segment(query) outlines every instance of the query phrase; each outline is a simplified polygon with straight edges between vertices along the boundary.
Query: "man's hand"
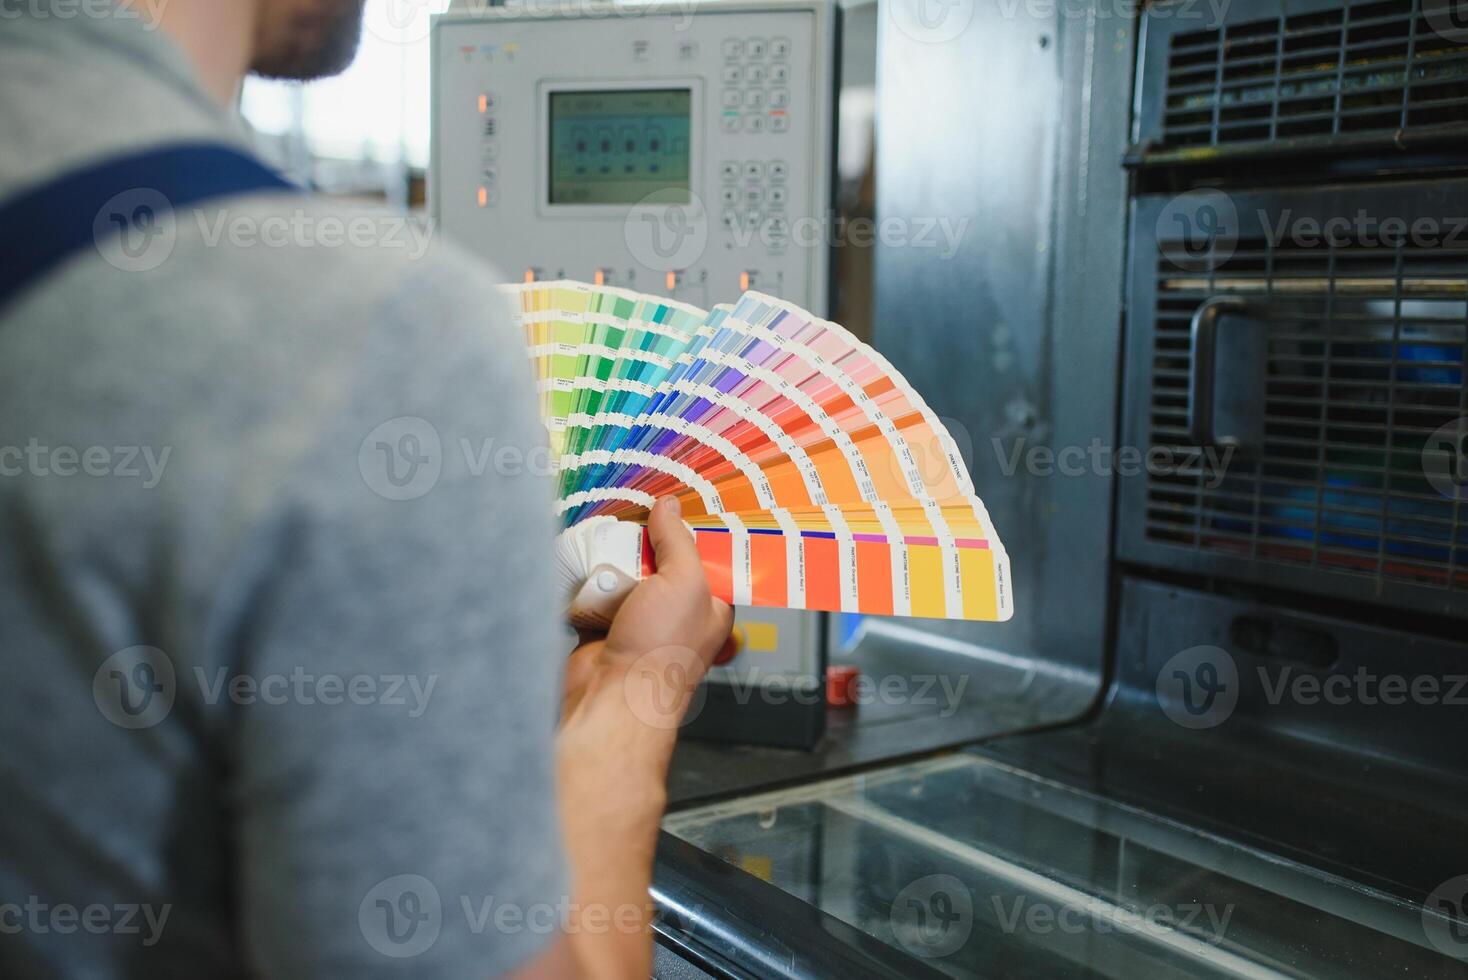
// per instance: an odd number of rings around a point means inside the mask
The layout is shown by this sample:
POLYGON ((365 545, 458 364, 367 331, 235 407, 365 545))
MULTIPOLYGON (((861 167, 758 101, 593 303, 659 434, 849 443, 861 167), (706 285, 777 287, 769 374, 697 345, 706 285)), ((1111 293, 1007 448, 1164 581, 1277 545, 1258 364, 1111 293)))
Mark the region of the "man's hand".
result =
POLYGON ((679 727, 694 689, 729 638, 733 613, 728 605, 711 597, 696 547, 673 498, 663 498, 652 510, 648 527, 658 569, 634 589, 620 609, 605 639, 582 643, 567 665, 564 710, 558 745, 561 815, 575 882, 575 906, 568 929, 580 963, 588 976, 650 976, 651 960, 649 887, 658 826, 666 800, 665 777, 679 727), (591 922, 611 923, 609 928, 593 931, 591 922))

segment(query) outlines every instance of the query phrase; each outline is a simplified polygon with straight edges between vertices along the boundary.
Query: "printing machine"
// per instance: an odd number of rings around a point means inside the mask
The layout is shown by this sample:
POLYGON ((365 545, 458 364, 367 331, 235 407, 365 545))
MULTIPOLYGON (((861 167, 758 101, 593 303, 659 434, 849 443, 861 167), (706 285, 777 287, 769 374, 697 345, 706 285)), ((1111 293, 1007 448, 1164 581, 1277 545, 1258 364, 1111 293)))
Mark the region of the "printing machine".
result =
MULTIPOLYGON (((880 0, 877 36, 876 217, 912 231, 944 219, 960 231, 956 251, 878 237, 872 340, 946 420, 1011 556, 1017 615, 1004 625, 844 617, 786 627, 792 668, 818 683, 822 664, 858 668, 866 696, 818 717, 774 709, 766 690, 737 705, 715 698, 678 746, 655 876, 658 977, 1468 977, 1468 639, 1468 384, 1468 59, 1468 4, 1458 0, 880 0)), ((435 194, 463 190, 458 238, 504 241, 486 221, 519 206, 557 242, 567 229, 553 190, 520 199, 514 180, 547 163, 506 160, 495 125, 539 132, 529 110, 493 108, 534 56, 534 8, 481 8, 479 18, 507 17, 514 39, 472 36, 451 11, 436 41, 435 194), (444 93, 498 57, 508 75, 445 110, 444 93)), ((640 87, 657 95, 658 131, 700 133, 700 99, 727 118, 718 146, 775 146, 775 134, 715 100, 720 42, 701 25, 667 44, 623 18, 626 61, 600 81, 554 78, 534 89, 553 133, 558 93, 571 115, 640 87), (649 67, 662 50, 679 59, 676 92, 649 67)), ((756 259, 819 310, 828 263, 787 253, 733 259, 718 251, 697 275, 666 269, 666 290, 709 303, 756 259)), ((622 247, 620 224, 577 237, 583 279, 632 264, 599 259, 622 247)), ((834 70, 835 14, 805 0, 817 27, 784 31, 834 70)), ((830 190, 818 141, 800 198, 817 215, 830 190)), ((773 15, 777 0, 722 5, 721 17, 773 15)), ((820 140, 835 129, 817 83, 809 103, 820 140)), ((716 195, 715 153, 702 161, 716 195)))
POLYGON ((895 0, 878 8, 877 218, 969 218, 959 252, 877 245, 875 343, 971 444, 970 469, 1013 558, 1018 615, 1000 626, 875 619, 830 628, 828 657, 908 694, 828 711, 826 734, 811 752, 684 740, 655 875, 660 976, 1468 977, 1468 642, 1468 511, 1464 511, 1468 235, 1468 5, 1447 0, 989 4, 895 0), (966 685, 956 700, 916 695, 932 677, 966 685))

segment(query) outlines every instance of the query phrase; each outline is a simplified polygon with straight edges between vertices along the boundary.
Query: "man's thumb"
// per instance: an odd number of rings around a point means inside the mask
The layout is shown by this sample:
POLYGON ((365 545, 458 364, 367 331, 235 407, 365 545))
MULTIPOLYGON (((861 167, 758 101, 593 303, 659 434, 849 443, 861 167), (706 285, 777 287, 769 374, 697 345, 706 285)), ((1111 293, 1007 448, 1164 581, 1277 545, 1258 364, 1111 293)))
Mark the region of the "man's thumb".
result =
POLYGON ((702 570, 695 540, 681 520, 681 508, 678 500, 670 496, 659 499, 652 509, 648 524, 650 541, 654 550, 658 572, 679 575, 702 570))

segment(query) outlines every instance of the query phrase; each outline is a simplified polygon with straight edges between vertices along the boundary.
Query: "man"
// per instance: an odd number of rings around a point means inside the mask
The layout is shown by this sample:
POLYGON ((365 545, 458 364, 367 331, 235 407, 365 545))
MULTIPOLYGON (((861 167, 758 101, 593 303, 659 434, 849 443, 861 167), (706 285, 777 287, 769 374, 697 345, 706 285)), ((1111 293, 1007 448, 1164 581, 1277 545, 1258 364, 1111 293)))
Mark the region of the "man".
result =
MULTIPOLYGON (((326 240, 334 210, 306 195, 267 186, 174 209, 164 227, 145 186, 126 188, 97 212, 96 242, 50 257, 0 300, 0 976, 24 977, 642 976, 650 972, 648 883, 678 712, 730 629, 730 610, 711 598, 675 505, 655 508, 650 525, 660 571, 632 594, 609 634, 563 659, 560 601, 548 567, 554 530, 548 478, 533 465, 541 440, 529 371, 489 273, 443 245, 418 260, 381 242, 326 240), (508 446, 526 465, 502 465, 508 446)), ((356 48, 360 0, 0 0, 0 202, 31 201, 28 224, 0 222, 13 275, 59 217, 79 199, 51 182, 125 158, 185 143, 243 147, 231 107, 246 71, 306 79, 340 71, 356 48)), ((360 212, 351 227, 391 231, 385 216, 360 212)))

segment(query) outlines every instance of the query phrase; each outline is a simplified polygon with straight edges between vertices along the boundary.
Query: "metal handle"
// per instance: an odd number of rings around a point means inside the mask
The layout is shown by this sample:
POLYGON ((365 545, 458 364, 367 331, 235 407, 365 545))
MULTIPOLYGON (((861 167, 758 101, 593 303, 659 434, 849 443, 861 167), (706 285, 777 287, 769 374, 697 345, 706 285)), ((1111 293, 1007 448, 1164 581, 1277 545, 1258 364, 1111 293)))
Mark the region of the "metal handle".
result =
POLYGON ((1216 341, 1218 321, 1225 313, 1244 314, 1250 309, 1245 300, 1236 296, 1215 296, 1204 302, 1194 313, 1191 323, 1191 347, 1188 422, 1190 437, 1199 448, 1207 448, 1216 444, 1213 422, 1216 341))

